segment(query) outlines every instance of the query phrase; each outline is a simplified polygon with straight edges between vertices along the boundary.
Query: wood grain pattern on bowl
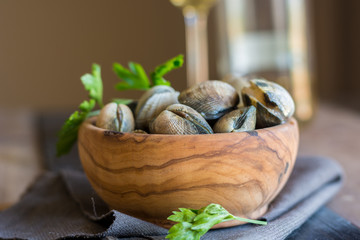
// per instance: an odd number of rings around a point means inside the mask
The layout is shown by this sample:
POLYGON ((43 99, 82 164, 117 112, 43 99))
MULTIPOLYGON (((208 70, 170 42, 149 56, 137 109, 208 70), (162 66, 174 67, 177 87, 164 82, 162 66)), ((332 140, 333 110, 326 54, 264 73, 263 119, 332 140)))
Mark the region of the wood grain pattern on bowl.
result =
MULTIPOLYGON (((262 216, 266 212, 268 205, 284 186, 293 168, 297 153, 299 138, 297 121, 293 119, 284 124, 269 128, 261 129, 249 132, 203 135, 167 135, 122 133, 109 131, 95 127, 93 118, 83 123, 79 131, 79 139, 78 143, 81 162, 89 180, 95 190, 110 207, 124 213, 165 227, 169 227, 174 224, 165 219, 174 211, 181 207, 197 209, 212 203, 220 204, 231 213, 237 216, 256 219, 262 216)), ((231 221, 218 226, 221 227, 242 224, 237 221, 231 221)))

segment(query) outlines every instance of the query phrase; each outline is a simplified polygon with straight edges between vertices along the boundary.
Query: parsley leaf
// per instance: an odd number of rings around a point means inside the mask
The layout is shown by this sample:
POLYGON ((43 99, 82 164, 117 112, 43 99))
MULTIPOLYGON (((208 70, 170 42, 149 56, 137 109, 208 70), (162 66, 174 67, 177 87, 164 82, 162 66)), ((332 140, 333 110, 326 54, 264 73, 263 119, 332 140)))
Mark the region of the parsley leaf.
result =
POLYGON ((90 99, 94 99, 102 108, 103 105, 102 100, 103 90, 103 86, 101 76, 101 69, 99 65, 97 64, 93 64, 92 67, 92 74, 86 74, 81 77, 81 80, 86 90, 89 91, 89 97, 90 99))
POLYGON ((173 211, 173 215, 169 216, 168 219, 169 220, 176 222, 192 222, 197 215, 197 210, 188 209, 184 208, 179 208, 180 212, 173 211))
POLYGON ((129 65, 129 69, 127 69, 120 64, 118 63, 114 63, 113 66, 113 70, 120 79, 125 80, 122 82, 120 82, 115 86, 117 90, 127 90, 131 89, 142 90, 146 90, 150 88, 150 85, 149 80, 143 68, 140 64, 132 62, 130 62, 129 65))
POLYGON ((257 224, 266 225, 267 222, 236 217, 232 215, 225 209, 221 205, 212 203, 212 204, 198 210, 182 208, 179 208, 180 212, 174 211, 172 215, 167 219, 178 223, 171 227, 166 238, 173 240, 199 240, 201 236, 202 236, 210 230, 210 228, 219 223, 231 220, 237 220, 257 224))
POLYGON ((127 105, 135 101, 131 99, 129 99, 116 98, 111 101, 114 102, 118 104, 122 104, 127 105))
POLYGON ((184 58, 181 54, 177 56, 156 67, 154 71, 151 74, 151 84, 148 77, 145 71, 141 65, 137 63, 133 62, 129 62, 128 69, 118 63, 113 63, 113 70, 118 77, 123 80, 115 85, 116 90, 146 90, 153 86, 160 85, 164 85, 171 86, 170 82, 164 79, 163 76, 169 72, 175 69, 180 68, 183 64, 184 58))
POLYGON ((58 140, 56 145, 57 149, 57 154, 56 154, 58 157, 62 155, 66 154, 69 152, 76 141, 77 140, 77 136, 78 130, 83 121, 86 119, 95 105, 95 101, 96 100, 92 99, 89 101, 85 101, 81 103, 79 107, 80 111, 75 111, 66 121, 62 127, 58 135, 58 140))
POLYGON ((65 122, 62 127, 62 128, 58 134, 58 140, 56 145, 57 151, 56 156, 59 157, 69 152, 76 141, 79 128, 83 121, 89 117, 94 116, 99 114, 99 111, 92 111, 94 108, 96 103, 101 107, 103 107, 103 103, 102 99, 103 95, 103 85, 101 77, 101 67, 97 64, 92 64, 92 74, 86 74, 81 77, 81 81, 88 92, 89 90, 89 101, 83 101, 79 106, 79 110, 74 112, 65 122))
POLYGON ((153 84, 153 86, 160 85, 166 85, 170 86, 170 82, 169 82, 163 78, 164 75, 173 70, 178 68, 182 67, 182 66, 184 62, 184 56, 181 54, 171 59, 160 65, 155 68, 154 72, 151 73, 151 77, 153 84))

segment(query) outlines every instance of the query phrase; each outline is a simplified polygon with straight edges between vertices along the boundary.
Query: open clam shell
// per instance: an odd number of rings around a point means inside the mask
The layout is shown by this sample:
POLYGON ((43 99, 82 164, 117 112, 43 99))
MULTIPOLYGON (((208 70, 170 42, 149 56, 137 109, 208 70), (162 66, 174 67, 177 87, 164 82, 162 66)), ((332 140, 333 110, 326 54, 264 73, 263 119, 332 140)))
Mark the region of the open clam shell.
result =
POLYGON ((293 100, 288 91, 281 86, 273 82, 268 81, 263 79, 251 79, 250 82, 250 87, 246 87, 242 89, 242 96, 246 106, 254 105, 257 109, 257 128, 269 127, 283 123, 293 115, 295 110, 295 105, 293 100))
POLYGON ((249 82, 251 78, 250 77, 242 76, 237 76, 229 74, 230 75, 226 75, 222 81, 223 81, 229 84, 234 87, 238 94, 239 94, 240 98, 239 104, 237 106, 238 108, 243 107, 244 107, 244 102, 241 97, 241 93, 243 88, 248 87, 250 86, 250 82, 249 82))
POLYGON ((214 126, 213 129, 215 133, 225 133, 236 132, 251 131, 255 129, 256 123, 256 108, 253 106, 249 106, 251 107, 246 107, 234 110, 232 112, 228 113, 218 120, 214 126))

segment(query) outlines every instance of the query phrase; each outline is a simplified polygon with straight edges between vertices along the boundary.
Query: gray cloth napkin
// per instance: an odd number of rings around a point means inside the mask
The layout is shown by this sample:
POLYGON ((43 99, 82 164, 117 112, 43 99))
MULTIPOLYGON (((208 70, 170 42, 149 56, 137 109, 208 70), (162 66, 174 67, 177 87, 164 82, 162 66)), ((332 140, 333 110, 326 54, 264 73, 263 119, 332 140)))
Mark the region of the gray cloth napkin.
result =
MULTIPOLYGON (((114 210, 109 210, 106 205, 95 193, 88 182, 83 172, 67 170, 60 173, 48 172, 42 175, 28 190, 16 205, 0 213, 0 238, 7 239, 11 238, 26 239, 53 239, 64 238, 68 239, 75 238, 102 238, 111 236, 121 239, 164 239, 167 233, 166 229, 157 226, 129 216, 114 210)), ((333 197, 340 188, 343 174, 340 166, 335 162, 329 159, 320 157, 298 157, 291 177, 285 187, 279 195, 272 203, 265 217, 269 222, 267 226, 251 225, 251 224, 209 231, 202 239, 228 240, 233 239, 284 239, 294 230, 303 224, 308 218, 333 197)))

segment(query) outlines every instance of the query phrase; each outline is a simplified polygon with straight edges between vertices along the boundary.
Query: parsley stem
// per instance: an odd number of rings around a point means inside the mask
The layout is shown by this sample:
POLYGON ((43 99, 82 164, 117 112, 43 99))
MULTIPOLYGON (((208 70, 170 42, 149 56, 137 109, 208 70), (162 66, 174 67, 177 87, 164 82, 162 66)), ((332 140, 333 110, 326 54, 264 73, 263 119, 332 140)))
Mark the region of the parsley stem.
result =
POLYGON ((255 220, 243 218, 237 217, 235 217, 235 219, 240 221, 256 224, 263 225, 267 225, 267 221, 255 220))
POLYGON ((94 116, 98 116, 100 112, 100 110, 97 110, 89 112, 86 116, 86 118, 89 118, 94 116))

